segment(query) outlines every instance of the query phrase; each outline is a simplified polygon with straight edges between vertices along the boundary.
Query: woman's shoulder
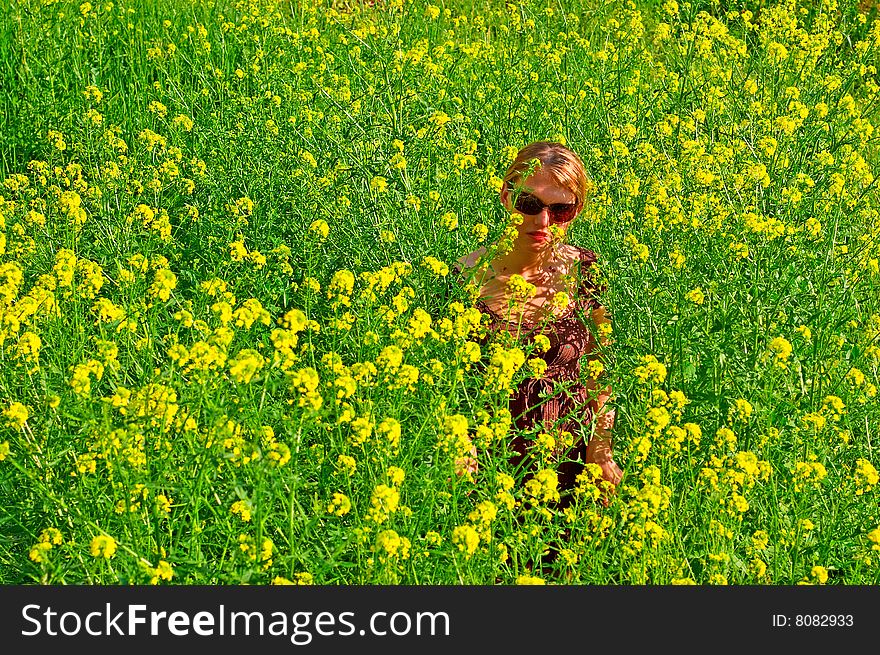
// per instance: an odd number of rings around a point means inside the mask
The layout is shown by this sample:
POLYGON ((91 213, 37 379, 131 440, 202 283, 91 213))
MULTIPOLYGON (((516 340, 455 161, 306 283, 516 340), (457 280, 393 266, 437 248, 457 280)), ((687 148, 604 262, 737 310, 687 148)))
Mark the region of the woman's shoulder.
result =
POLYGON ((486 247, 480 247, 475 250, 459 258, 454 265, 455 270, 458 272, 467 271, 474 268, 480 259, 486 252, 486 247))
POLYGON ((585 247, 569 244, 567 244, 570 249, 570 254, 572 259, 582 261, 587 263, 590 265, 598 261, 598 256, 596 252, 585 247))
POLYGON ((600 305, 599 297, 607 291, 606 285, 597 282, 595 275, 596 271, 591 268, 598 262, 598 256, 596 252, 587 248, 580 246, 571 246, 574 250, 575 261, 579 262, 578 271, 578 282, 581 299, 585 302, 588 307, 595 309, 600 305))

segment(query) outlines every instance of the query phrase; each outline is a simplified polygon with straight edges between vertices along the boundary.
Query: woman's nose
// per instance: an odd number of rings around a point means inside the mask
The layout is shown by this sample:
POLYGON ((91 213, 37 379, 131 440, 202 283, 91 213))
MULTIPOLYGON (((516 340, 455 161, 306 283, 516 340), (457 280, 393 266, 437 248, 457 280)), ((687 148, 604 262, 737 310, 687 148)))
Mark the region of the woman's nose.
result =
POLYGON ((542 227, 550 224, 550 216, 548 207, 544 207, 536 216, 535 221, 538 226, 542 227))

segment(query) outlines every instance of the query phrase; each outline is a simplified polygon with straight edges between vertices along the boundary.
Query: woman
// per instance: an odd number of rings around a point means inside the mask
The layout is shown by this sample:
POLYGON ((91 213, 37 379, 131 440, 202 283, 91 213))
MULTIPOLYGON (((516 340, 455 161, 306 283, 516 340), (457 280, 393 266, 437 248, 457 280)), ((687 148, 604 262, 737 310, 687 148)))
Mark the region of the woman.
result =
MULTIPOLYGON (((505 330, 527 344, 541 333, 550 339, 550 348, 540 355, 548 365, 542 377, 526 379, 510 398, 510 410, 520 431, 537 427, 557 438, 565 430, 575 438, 571 448, 556 447, 560 490, 571 489, 586 462, 599 465, 603 479, 616 486, 623 474, 611 455, 611 432, 616 412, 605 405, 611 396, 611 387, 601 388, 591 377, 587 384, 581 384, 581 357, 597 353, 597 342, 587 323, 598 326, 611 320, 597 298, 599 292, 586 270, 597 260, 595 252, 563 243, 566 232, 584 206, 589 182, 581 159, 562 144, 541 141, 522 148, 505 175, 499 197, 507 212, 523 215, 511 251, 490 256, 483 247, 459 259, 457 271, 481 287, 477 307, 490 318, 490 331, 505 330), (511 288, 523 288, 522 280, 535 286, 533 296, 511 309, 511 288), (548 400, 546 392, 555 392, 548 400)), ((522 436, 515 436, 512 444, 518 465, 527 457, 528 444, 522 436)))

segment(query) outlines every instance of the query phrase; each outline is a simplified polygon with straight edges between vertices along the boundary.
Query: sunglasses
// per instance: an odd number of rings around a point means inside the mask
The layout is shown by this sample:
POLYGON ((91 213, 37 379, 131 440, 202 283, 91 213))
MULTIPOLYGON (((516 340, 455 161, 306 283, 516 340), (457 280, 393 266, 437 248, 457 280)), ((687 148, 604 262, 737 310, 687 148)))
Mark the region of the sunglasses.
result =
POLYGON ((538 215, 546 206, 549 210, 550 222, 553 224, 562 224, 570 222, 576 215, 578 207, 577 203, 556 203, 547 205, 536 197, 523 191, 518 197, 514 206, 517 211, 525 215, 538 215))

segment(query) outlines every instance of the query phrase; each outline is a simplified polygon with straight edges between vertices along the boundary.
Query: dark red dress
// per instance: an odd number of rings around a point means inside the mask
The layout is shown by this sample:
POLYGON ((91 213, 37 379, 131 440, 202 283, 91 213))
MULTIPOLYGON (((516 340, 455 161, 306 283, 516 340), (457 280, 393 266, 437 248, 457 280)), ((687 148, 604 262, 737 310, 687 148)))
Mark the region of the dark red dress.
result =
POLYGON ((503 329, 515 336, 519 328, 521 344, 527 345, 539 334, 547 335, 551 347, 545 352, 534 351, 533 357, 538 356, 546 361, 547 367, 543 378, 527 378, 510 397, 509 407, 517 428, 511 440, 512 448, 516 453, 513 464, 530 466, 526 460, 528 444, 524 434, 534 434, 536 428, 557 437, 563 431, 568 431, 574 439, 573 446, 566 452, 556 451, 560 490, 571 489, 575 484, 575 478, 583 469, 586 453, 585 435, 588 437, 593 414, 590 402, 590 392, 581 382, 581 358, 598 350, 595 338, 579 318, 584 315, 588 321, 590 313, 600 306, 600 291, 587 269, 598 259, 593 251, 576 246, 580 259, 578 266, 578 290, 564 316, 537 324, 524 321, 520 324, 499 317, 480 299, 475 306, 489 316, 489 333, 484 341, 491 339, 492 332, 503 329))

